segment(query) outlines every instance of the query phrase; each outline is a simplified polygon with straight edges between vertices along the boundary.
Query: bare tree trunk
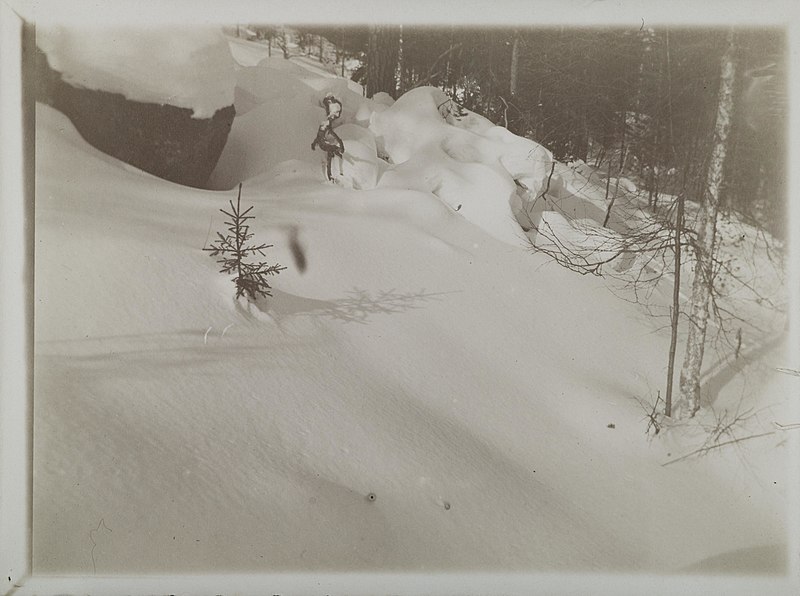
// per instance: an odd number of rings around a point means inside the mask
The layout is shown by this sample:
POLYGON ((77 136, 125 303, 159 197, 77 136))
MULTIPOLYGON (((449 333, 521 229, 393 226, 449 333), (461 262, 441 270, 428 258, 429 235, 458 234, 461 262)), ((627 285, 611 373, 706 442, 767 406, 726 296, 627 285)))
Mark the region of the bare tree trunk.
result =
POLYGON ((345 37, 344 28, 340 29, 340 42, 339 49, 341 60, 341 76, 344 77, 345 75, 345 54, 344 41, 345 37))
POLYGON ((367 61, 367 75, 366 96, 371 97, 378 92, 385 92, 394 98, 396 94, 396 88, 395 73, 397 64, 398 46, 398 35, 397 28, 392 26, 370 25, 369 30, 367 61))
POLYGON ((510 79, 509 90, 512 97, 516 95, 518 87, 518 70, 519 48, 519 33, 515 29, 514 33, 511 58, 510 73, 510 79))
POLYGON ((693 417, 700 407, 700 373, 703 359, 711 293, 713 288, 713 260, 720 192, 728 138, 732 121, 735 74, 733 29, 727 35, 727 46, 721 61, 720 85, 713 144, 706 180, 706 186, 697 221, 696 263, 691 298, 689 336, 680 380, 681 398, 681 417, 693 417))
POLYGON ((685 186, 684 180, 684 188, 677 198, 677 209, 674 236, 674 268, 673 299, 671 311, 671 341, 669 351, 667 380, 665 400, 665 416, 672 417, 672 403, 673 383, 680 311, 681 249, 681 237, 684 216, 685 186))
POLYGON ((319 48, 319 56, 320 62, 324 62, 324 37, 321 35, 318 36, 319 48))
MULTIPOLYGON (((620 182, 619 178, 622 176, 625 160, 624 156, 625 152, 625 129, 624 114, 623 116, 623 120, 618 122, 618 126, 621 125, 620 156, 621 156, 614 194, 609 202, 603 224, 603 228, 607 226, 611 215, 614 204, 618 194, 620 182)), ((611 173, 611 158, 609 158, 607 180, 605 194, 605 200, 608 201, 610 187, 611 173)))
POLYGON ((404 47, 403 28, 400 24, 398 35, 397 71, 396 73, 397 91, 398 97, 407 91, 408 87, 406 83, 405 70, 405 56, 404 47))
POLYGON ((282 24, 279 39, 279 45, 282 51, 284 59, 288 59, 289 57, 288 41, 287 40, 285 27, 282 24))

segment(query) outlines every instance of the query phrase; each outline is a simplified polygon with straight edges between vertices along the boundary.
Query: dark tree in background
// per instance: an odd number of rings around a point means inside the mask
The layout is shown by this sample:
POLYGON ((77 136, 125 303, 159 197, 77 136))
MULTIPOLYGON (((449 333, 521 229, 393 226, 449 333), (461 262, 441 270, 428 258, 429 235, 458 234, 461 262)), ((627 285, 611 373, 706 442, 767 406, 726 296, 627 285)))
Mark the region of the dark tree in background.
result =
POLYGON ((386 92, 395 99, 397 93, 397 88, 395 76, 398 65, 400 36, 399 35, 399 27, 388 25, 372 25, 369 29, 367 56, 366 91, 367 96, 371 97, 380 92, 386 92))

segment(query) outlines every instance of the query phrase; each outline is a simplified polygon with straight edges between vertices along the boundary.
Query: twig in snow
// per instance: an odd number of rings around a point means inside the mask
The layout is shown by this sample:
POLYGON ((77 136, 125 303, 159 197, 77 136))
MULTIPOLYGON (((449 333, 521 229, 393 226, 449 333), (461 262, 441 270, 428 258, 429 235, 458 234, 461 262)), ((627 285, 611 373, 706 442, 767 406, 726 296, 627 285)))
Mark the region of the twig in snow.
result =
POLYGON ((110 532, 113 531, 105 525, 104 518, 101 518, 97 528, 89 531, 89 536, 92 543, 91 556, 93 567, 93 571, 96 575, 96 562, 94 554, 95 549, 97 545, 93 535, 94 533, 99 531, 101 526, 110 532))
POLYGON ((720 443, 709 446, 704 446, 678 458, 665 462, 662 467, 687 459, 695 455, 702 454, 704 455, 714 449, 720 448, 725 446, 742 442, 753 439, 775 434, 778 431, 770 431, 763 433, 757 434, 720 443))
POLYGON ((648 424, 646 428, 645 434, 649 434, 651 426, 654 428, 654 435, 657 435, 660 431, 660 426, 655 416, 658 404, 661 399, 660 394, 660 390, 657 393, 657 398, 654 403, 652 411, 648 415, 649 420, 648 424))
POLYGON ((210 236, 210 233, 213 222, 213 215, 210 219, 206 238, 204 242, 203 248, 205 249, 207 246, 208 240, 210 236))

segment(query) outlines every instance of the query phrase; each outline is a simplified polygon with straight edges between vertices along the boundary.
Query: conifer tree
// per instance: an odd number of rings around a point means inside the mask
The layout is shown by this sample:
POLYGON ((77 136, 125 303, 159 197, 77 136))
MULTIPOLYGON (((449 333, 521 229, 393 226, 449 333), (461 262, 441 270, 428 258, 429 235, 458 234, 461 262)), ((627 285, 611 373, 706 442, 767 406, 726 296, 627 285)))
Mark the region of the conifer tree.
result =
POLYGON ((278 264, 270 265, 262 261, 250 261, 256 255, 265 256, 264 251, 274 245, 260 244, 248 244, 253 235, 247 222, 255 218, 250 214, 253 205, 241 212, 241 194, 242 186, 240 182, 236 204, 229 200, 230 212, 220 208, 220 211, 231 219, 225 222, 228 232, 225 236, 217 231, 217 238, 209 248, 203 248, 213 256, 222 256, 216 261, 222 266, 220 273, 234 274, 232 280, 236 287, 236 299, 245 295, 254 300, 260 297, 272 296, 267 278, 276 275, 286 268, 278 264))

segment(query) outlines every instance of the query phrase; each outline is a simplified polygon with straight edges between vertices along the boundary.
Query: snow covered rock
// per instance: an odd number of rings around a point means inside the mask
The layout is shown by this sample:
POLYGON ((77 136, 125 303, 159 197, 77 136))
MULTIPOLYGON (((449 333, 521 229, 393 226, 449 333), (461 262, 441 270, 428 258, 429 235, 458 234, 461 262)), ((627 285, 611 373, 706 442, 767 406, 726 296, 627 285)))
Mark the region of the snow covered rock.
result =
POLYGON ((394 104, 395 100, 386 92, 377 92, 372 96, 372 100, 377 103, 388 107, 394 104))
POLYGON ((363 190, 375 188, 381 171, 380 160, 377 156, 375 138, 369 130, 353 124, 345 124, 336 128, 336 132, 344 142, 345 150, 343 161, 343 181, 346 186, 359 190, 363 190))
POLYGON ((519 137, 481 117, 468 111, 462 119, 443 116, 439 109, 450 100, 442 91, 431 87, 420 87, 401 96, 393 105, 382 111, 376 111, 371 115, 370 130, 375 134, 379 153, 383 150, 396 166, 380 180, 379 186, 426 190, 436 195, 451 207, 498 239, 519 246, 524 236, 512 209, 511 200, 517 201, 515 180, 533 195, 543 189, 552 163, 552 157, 548 151, 533 141, 519 137))
POLYGON ((110 155, 164 179, 195 187, 204 187, 225 145, 234 115, 234 64, 227 45, 219 34, 199 32, 192 36, 177 36, 167 31, 83 30, 57 28, 38 32, 37 42, 41 51, 37 52, 38 99, 56 108, 68 116, 82 136, 92 145, 110 155))
POLYGON ((234 120, 229 141, 209 181, 209 187, 216 189, 231 189, 241 181, 262 174, 284 161, 298 159, 315 162, 314 154, 324 156, 324 152, 311 150, 311 144, 320 121, 324 118, 324 111, 309 101, 301 101, 292 102, 267 100, 234 120))

